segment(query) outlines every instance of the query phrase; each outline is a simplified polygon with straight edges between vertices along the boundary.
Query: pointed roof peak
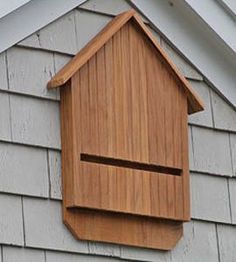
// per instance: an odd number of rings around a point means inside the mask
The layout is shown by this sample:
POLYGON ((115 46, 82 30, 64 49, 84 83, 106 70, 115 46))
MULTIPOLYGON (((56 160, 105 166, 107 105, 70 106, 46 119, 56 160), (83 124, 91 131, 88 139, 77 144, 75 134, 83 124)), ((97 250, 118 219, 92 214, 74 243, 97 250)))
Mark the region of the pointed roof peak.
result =
POLYGON ((147 37, 161 56, 166 64, 172 72, 176 77, 183 87, 187 95, 188 101, 188 113, 191 114, 200 111, 204 110, 203 104, 201 100, 185 78, 178 70, 163 50, 155 38, 145 25, 142 20, 134 9, 129 10, 117 16, 103 28, 103 30, 92 39, 77 55, 56 74, 48 83, 48 87, 49 89, 58 87, 63 85, 85 64, 106 42, 118 31, 131 19, 135 19, 134 20, 141 30, 147 37))

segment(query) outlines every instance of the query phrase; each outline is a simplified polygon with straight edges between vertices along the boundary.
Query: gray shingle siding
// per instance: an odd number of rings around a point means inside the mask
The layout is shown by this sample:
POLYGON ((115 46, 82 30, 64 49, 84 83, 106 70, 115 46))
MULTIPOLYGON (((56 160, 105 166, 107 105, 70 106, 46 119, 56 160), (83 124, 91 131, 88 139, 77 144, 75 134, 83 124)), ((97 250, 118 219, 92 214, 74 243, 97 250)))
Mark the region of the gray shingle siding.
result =
POLYGON ((8 75, 9 81, 9 90, 17 93, 28 94, 34 96, 56 99, 56 92, 49 92, 45 87, 46 84, 55 72, 54 64, 53 53, 45 52, 37 50, 33 50, 22 48, 12 47, 7 52, 8 75))
POLYGON ((63 251, 84 253, 88 253, 88 245, 86 241, 75 241, 71 233, 67 230, 65 226, 62 222, 61 202, 58 201, 28 198, 29 197, 24 197, 23 200, 24 221, 25 227, 25 241, 27 246, 37 248, 57 250, 63 251))
POLYGON ((192 222, 184 224, 184 236, 175 249, 170 252, 162 252, 157 250, 145 249, 75 240, 62 222, 61 201, 61 180, 59 95, 58 91, 47 91, 46 84, 49 78, 71 59, 72 55, 82 48, 118 11, 127 9, 128 5, 125 1, 109 0, 90 1, 83 5, 83 9, 76 9, 46 27, 0 55, 0 218, 0 240, 2 256, 0 256, 0 262, 29 261, 43 262, 90 261, 120 261, 191 262, 234 262, 236 258, 235 248, 236 242, 236 125, 236 113, 204 80, 203 76, 177 53, 156 33, 157 39, 204 100, 206 111, 189 117, 189 152, 191 175, 191 190, 192 222))
POLYGON ((1 118, 0 125, 0 139, 3 140, 10 141, 12 137, 11 127, 10 114, 10 108, 9 104, 10 104, 9 94, 7 93, 1 93, 0 91, 0 120, 1 118))
POLYGON ((19 196, 0 194, 0 238, 1 244, 6 244, 19 246, 23 246, 24 244, 23 220, 22 207, 22 198, 19 196))
POLYGON ((2 253, 3 261, 6 262, 11 262, 15 261, 20 262, 28 262, 32 261, 37 262, 45 262, 45 256, 44 251, 39 250, 29 249, 18 247, 14 247, 4 246, 2 250, 3 255, 2 253))
POLYGON ((0 188, 1 192, 11 193, 16 194, 29 195, 39 197, 43 197, 48 198, 49 187, 48 178, 47 150, 45 149, 19 145, 17 144, 1 142, 0 145, 0 159, 1 163, 0 168, 0 188))
POLYGON ((15 142, 52 148, 60 149, 60 126, 59 103, 57 102, 43 100, 27 97, 15 95, 10 95, 10 108, 11 114, 12 136, 12 140, 15 142))
POLYGON ((232 227, 225 225, 217 225, 217 231, 219 243, 219 247, 220 261, 225 262, 231 262, 235 261, 236 256, 235 252, 236 240, 235 234, 236 236, 236 227, 232 227))
POLYGON ((205 128, 199 127, 193 127, 192 131, 193 147, 193 152, 194 170, 201 172, 205 172, 207 173, 228 176, 232 176, 233 174, 232 162, 232 158, 230 150, 230 146, 229 133, 227 132, 223 132, 205 128))
POLYGON ((0 73, 1 71, 0 78, 0 89, 5 90, 8 88, 7 76, 7 72, 6 57, 6 53, 1 53, 0 56, 0 73))

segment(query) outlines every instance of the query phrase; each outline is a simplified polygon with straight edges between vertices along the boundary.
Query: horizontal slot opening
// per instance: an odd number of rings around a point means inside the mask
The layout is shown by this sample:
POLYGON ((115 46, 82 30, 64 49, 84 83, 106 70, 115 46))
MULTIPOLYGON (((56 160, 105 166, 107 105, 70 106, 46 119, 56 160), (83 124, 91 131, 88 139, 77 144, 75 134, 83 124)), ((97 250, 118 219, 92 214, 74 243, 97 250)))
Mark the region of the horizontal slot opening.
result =
POLYGON ((168 175, 180 176, 182 171, 181 169, 171 167, 161 166, 159 165, 142 163, 134 161, 112 158, 82 153, 81 155, 80 153, 80 159, 81 161, 94 163, 119 167, 139 170, 153 172, 158 173, 162 173, 168 175))

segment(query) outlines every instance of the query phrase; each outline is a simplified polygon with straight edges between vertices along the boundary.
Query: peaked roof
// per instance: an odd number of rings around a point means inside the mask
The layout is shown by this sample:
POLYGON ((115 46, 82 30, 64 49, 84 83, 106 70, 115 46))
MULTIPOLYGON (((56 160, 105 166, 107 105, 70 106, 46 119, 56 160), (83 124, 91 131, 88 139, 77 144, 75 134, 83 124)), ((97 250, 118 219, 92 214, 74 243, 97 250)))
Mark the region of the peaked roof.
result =
POLYGON ((188 103, 188 113, 191 114, 199 111, 204 110, 203 103, 186 79, 182 75, 168 57, 162 49, 152 34, 147 28, 144 24, 141 19, 138 15, 134 10, 129 10, 129 11, 122 13, 114 18, 109 24, 83 48, 77 55, 56 74, 48 83, 48 88, 55 88, 60 86, 64 84, 85 64, 105 43, 125 24, 131 19, 135 19, 134 20, 142 31, 148 38, 162 57, 163 57, 170 69, 176 76, 181 83, 187 95, 188 103))

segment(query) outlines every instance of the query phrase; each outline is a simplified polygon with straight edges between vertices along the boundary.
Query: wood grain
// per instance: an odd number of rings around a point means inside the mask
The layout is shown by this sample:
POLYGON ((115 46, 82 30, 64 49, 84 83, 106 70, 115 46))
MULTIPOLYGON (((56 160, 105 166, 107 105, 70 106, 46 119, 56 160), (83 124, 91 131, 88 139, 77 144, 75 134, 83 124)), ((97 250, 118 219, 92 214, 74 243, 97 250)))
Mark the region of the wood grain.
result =
POLYGON ((78 209, 72 210, 64 209, 64 221, 73 233, 76 238, 80 239, 113 243, 156 249, 169 250, 173 249, 176 244, 183 234, 183 227, 181 222, 159 220, 151 218, 139 217, 122 214, 117 214, 107 213, 99 211, 78 209))
POLYGON ((176 220, 183 220, 184 191, 187 186, 187 181, 181 188, 179 180, 185 176, 184 172, 178 179, 170 175, 137 170, 123 167, 105 166, 103 164, 80 161, 80 156, 84 154, 124 160, 179 169, 183 170, 187 164, 182 161, 189 161, 182 156, 183 152, 183 140, 187 140, 186 132, 182 127, 187 115, 187 108, 183 109, 182 103, 186 105, 187 97, 184 91, 178 87, 178 83, 159 56, 154 47, 142 34, 136 24, 131 20, 120 29, 72 78, 74 97, 80 107, 76 107, 75 125, 78 142, 76 146, 77 158, 79 165, 78 173, 75 177, 74 202, 69 204, 68 207, 80 207, 148 216, 162 218, 170 218, 176 220))

